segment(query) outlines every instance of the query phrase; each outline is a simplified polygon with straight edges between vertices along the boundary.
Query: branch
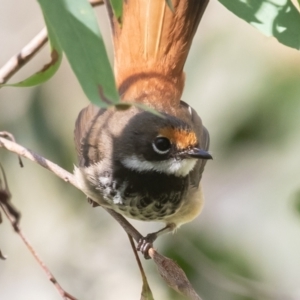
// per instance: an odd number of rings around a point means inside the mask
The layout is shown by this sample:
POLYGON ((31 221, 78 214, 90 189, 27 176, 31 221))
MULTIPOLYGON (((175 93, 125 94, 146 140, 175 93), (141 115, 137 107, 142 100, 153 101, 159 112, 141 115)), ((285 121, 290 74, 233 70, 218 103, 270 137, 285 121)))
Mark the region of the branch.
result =
POLYGON ((74 186, 79 189, 75 177, 70 173, 57 165, 41 156, 30 150, 20 145, 15 142, 13 142, 1 137, 1 131, 0 133, 0 147, 2 147, 8 150, 26 158, 34 162, 38 163, 38 164, 52 172, 59 177, 65 181, 70 183, 74 186))
POLYGON ((7 62, 0 70, 0 84, 4 84, 32 58, 46 43, 48 40, 47 32, 46 28, 43 28, 21 51, 10 59, 7 62))
MULTIPOLYGON (((43 28, 19 53, 10 58, 0 70, 0 85, 5 83, 16 73, 29 61, 33 58, 42 47, 47 43, 48 39, 47 32, 46 28, 43 28)), ((94 7, 104 4, 104 0, 89 0, 90 4, 94 7)))
POLYGON ((103 5, 104 4, 104 0, 89 0, 90 3, 92 7, 97 7, 95 6, 103 5))
POLYGON ((68 300, 76 300, 76 298, 64 290, 55 278, 54 276, 49 269, 41 259, 36 252, 27 238, 26 238, 19 225, 15 223, 13 219, 11 217, 7 212, 3 205, 0 202, 0 206, 13 227, 15 231, 21 238, 26 246, 34 257, 38 263, 42 268, 49 280, 52 282, 63 299, 68 300))
MULTIPOLYGON (((60 178, 66 182, 68 182, 78 189, 81 190, 77 183, 75 176, 62 168, 56 164, 48 160, 34 152, 20 145, 15 142, 3 138, 4 134, 0 132, 0 146, 8 150, 39 164, 41 166, 50 171, 60 178)), ((134 238, 136 242, 139 242, 143 237, 123 216, 112 210, 107 208, 102 207, 122 226, 126 233, 130 235, 134 238)))
MULTIPOLYGON (((202 300, 197 294, 188 280, 183 270, 172 260, 158 253, 154 248, 148 249, 148 254, 153 260, 157 267, 159 274, 169 286, 189 299, 194 300, 202 300)), ((52 172, 65 181, 70 183, 75 187, 80 190, 76 180, 75 176, 52 162, 24 147, 16 143, 3 138, 3 133, 0 132, 0 147, 6 148, 8 150, 33 161, 52 172)), ((110 209, 102 207, 123 227, 123 228, 127 234, 131 236, 138 243, 143 237, 123 216, 110 209)))
MULTIPOLYGON (((2 185, 1 176, 0 179, 0 207, 3 211, 7 218, 11 224, 14 230, 20 237, 30 252, 36 260, 46 274, 48 278, 54 285, 57 290, 64 300, 75 300, 77 299, 65 291, 57 281, 49 269, 40 258, 22 231, 19 225, 19 221, 20 215, 15 209, 12 205, 11 200, 10 202, 11 197, 11 193, 10 193, 5 173, 3 168, 0 163, 0 168, 3 179, 3 187, 2 185)), ((0 253, 0 258, 5 260, 5 257, 0 253)))
POLYGON ((154 300, 147 278, 144 270, 137 252, 132 236, 128 235, 129 240, 137 263, 139 268, 142 279, 142 283, 143 283, 142 287, 141 300, 154 300))

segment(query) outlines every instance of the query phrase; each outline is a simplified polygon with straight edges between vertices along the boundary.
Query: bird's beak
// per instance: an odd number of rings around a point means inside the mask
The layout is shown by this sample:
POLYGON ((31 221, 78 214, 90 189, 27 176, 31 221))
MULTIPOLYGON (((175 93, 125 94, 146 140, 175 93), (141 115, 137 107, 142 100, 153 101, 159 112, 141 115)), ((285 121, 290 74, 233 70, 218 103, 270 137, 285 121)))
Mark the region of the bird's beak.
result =
POLYGON ((206 151, 198 148, 194 148, 190 150, 189 150, 186 152, 187 156, 192 158, 203 159, 207 160, 209 159, 213 159, 213 157, 206 151))

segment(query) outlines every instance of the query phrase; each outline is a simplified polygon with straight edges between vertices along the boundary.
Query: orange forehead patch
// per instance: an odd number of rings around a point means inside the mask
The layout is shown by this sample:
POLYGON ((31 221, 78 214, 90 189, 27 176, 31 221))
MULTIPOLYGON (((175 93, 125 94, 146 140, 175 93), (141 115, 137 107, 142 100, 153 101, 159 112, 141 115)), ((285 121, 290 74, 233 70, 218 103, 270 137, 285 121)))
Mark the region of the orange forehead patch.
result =
POLYGON ((182 150, 191 147, 195 146, 197 143, 197 138, 194 132, 189 131, 182 129, 175 128, 169 127, 164 127, 159 131, 159 135, 160 135, 169 139, 171 143, 173 143, 178 149, 182 150))

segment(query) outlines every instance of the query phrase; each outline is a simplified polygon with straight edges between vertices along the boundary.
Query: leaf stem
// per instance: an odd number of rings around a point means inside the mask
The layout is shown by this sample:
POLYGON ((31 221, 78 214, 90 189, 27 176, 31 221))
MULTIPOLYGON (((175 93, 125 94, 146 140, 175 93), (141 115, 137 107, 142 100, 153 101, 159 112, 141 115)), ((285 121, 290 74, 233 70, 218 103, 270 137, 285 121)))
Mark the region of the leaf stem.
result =
MULTIPOLYGON (((29 62, 48 41, 48 37, 46 28, 43 28, 24 48, 20 50, 20 52, 9 59, 0 69, 0 86, 5 83, 15 74, 28 62, 29 62)), ((89 0, 90 4, 94 7, 104 4, 104 0, 89 0)))

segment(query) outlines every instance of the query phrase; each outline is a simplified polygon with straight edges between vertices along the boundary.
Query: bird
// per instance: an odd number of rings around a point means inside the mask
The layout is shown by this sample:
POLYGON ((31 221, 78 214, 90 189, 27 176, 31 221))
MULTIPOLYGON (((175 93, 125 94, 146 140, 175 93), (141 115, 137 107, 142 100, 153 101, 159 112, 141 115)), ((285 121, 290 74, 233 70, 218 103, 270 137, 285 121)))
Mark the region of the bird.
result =
POLYGON ((209 134, 197 112, 189 105, 181 99, 185 81, 184 66, 196 30, 209 0, 173 0, 171 4, 163 0, 128 0, 123 2, 123 12, 121 20, 116 17, 109 1, 105 1, 111 25, 114 45, 114 73, 121 100, 129 106, 125 109, 115 106, 103 108, 90 104, 80 112, 76 121, 74 133, 75 144, 78 157, 78 167, 75 167, 74 174, 81 189, 93 203, 113 210, 126 217, 138 220, 162 222, 166 225, 161 230, 149 234, 139 243, 138 248, 147 258, 147 251, 158 236, 175 230, 183 224, 191 221, 199 215, 203 206, 203 196, 200 182, 207 160, 212 159, 209 149, 209 134))

